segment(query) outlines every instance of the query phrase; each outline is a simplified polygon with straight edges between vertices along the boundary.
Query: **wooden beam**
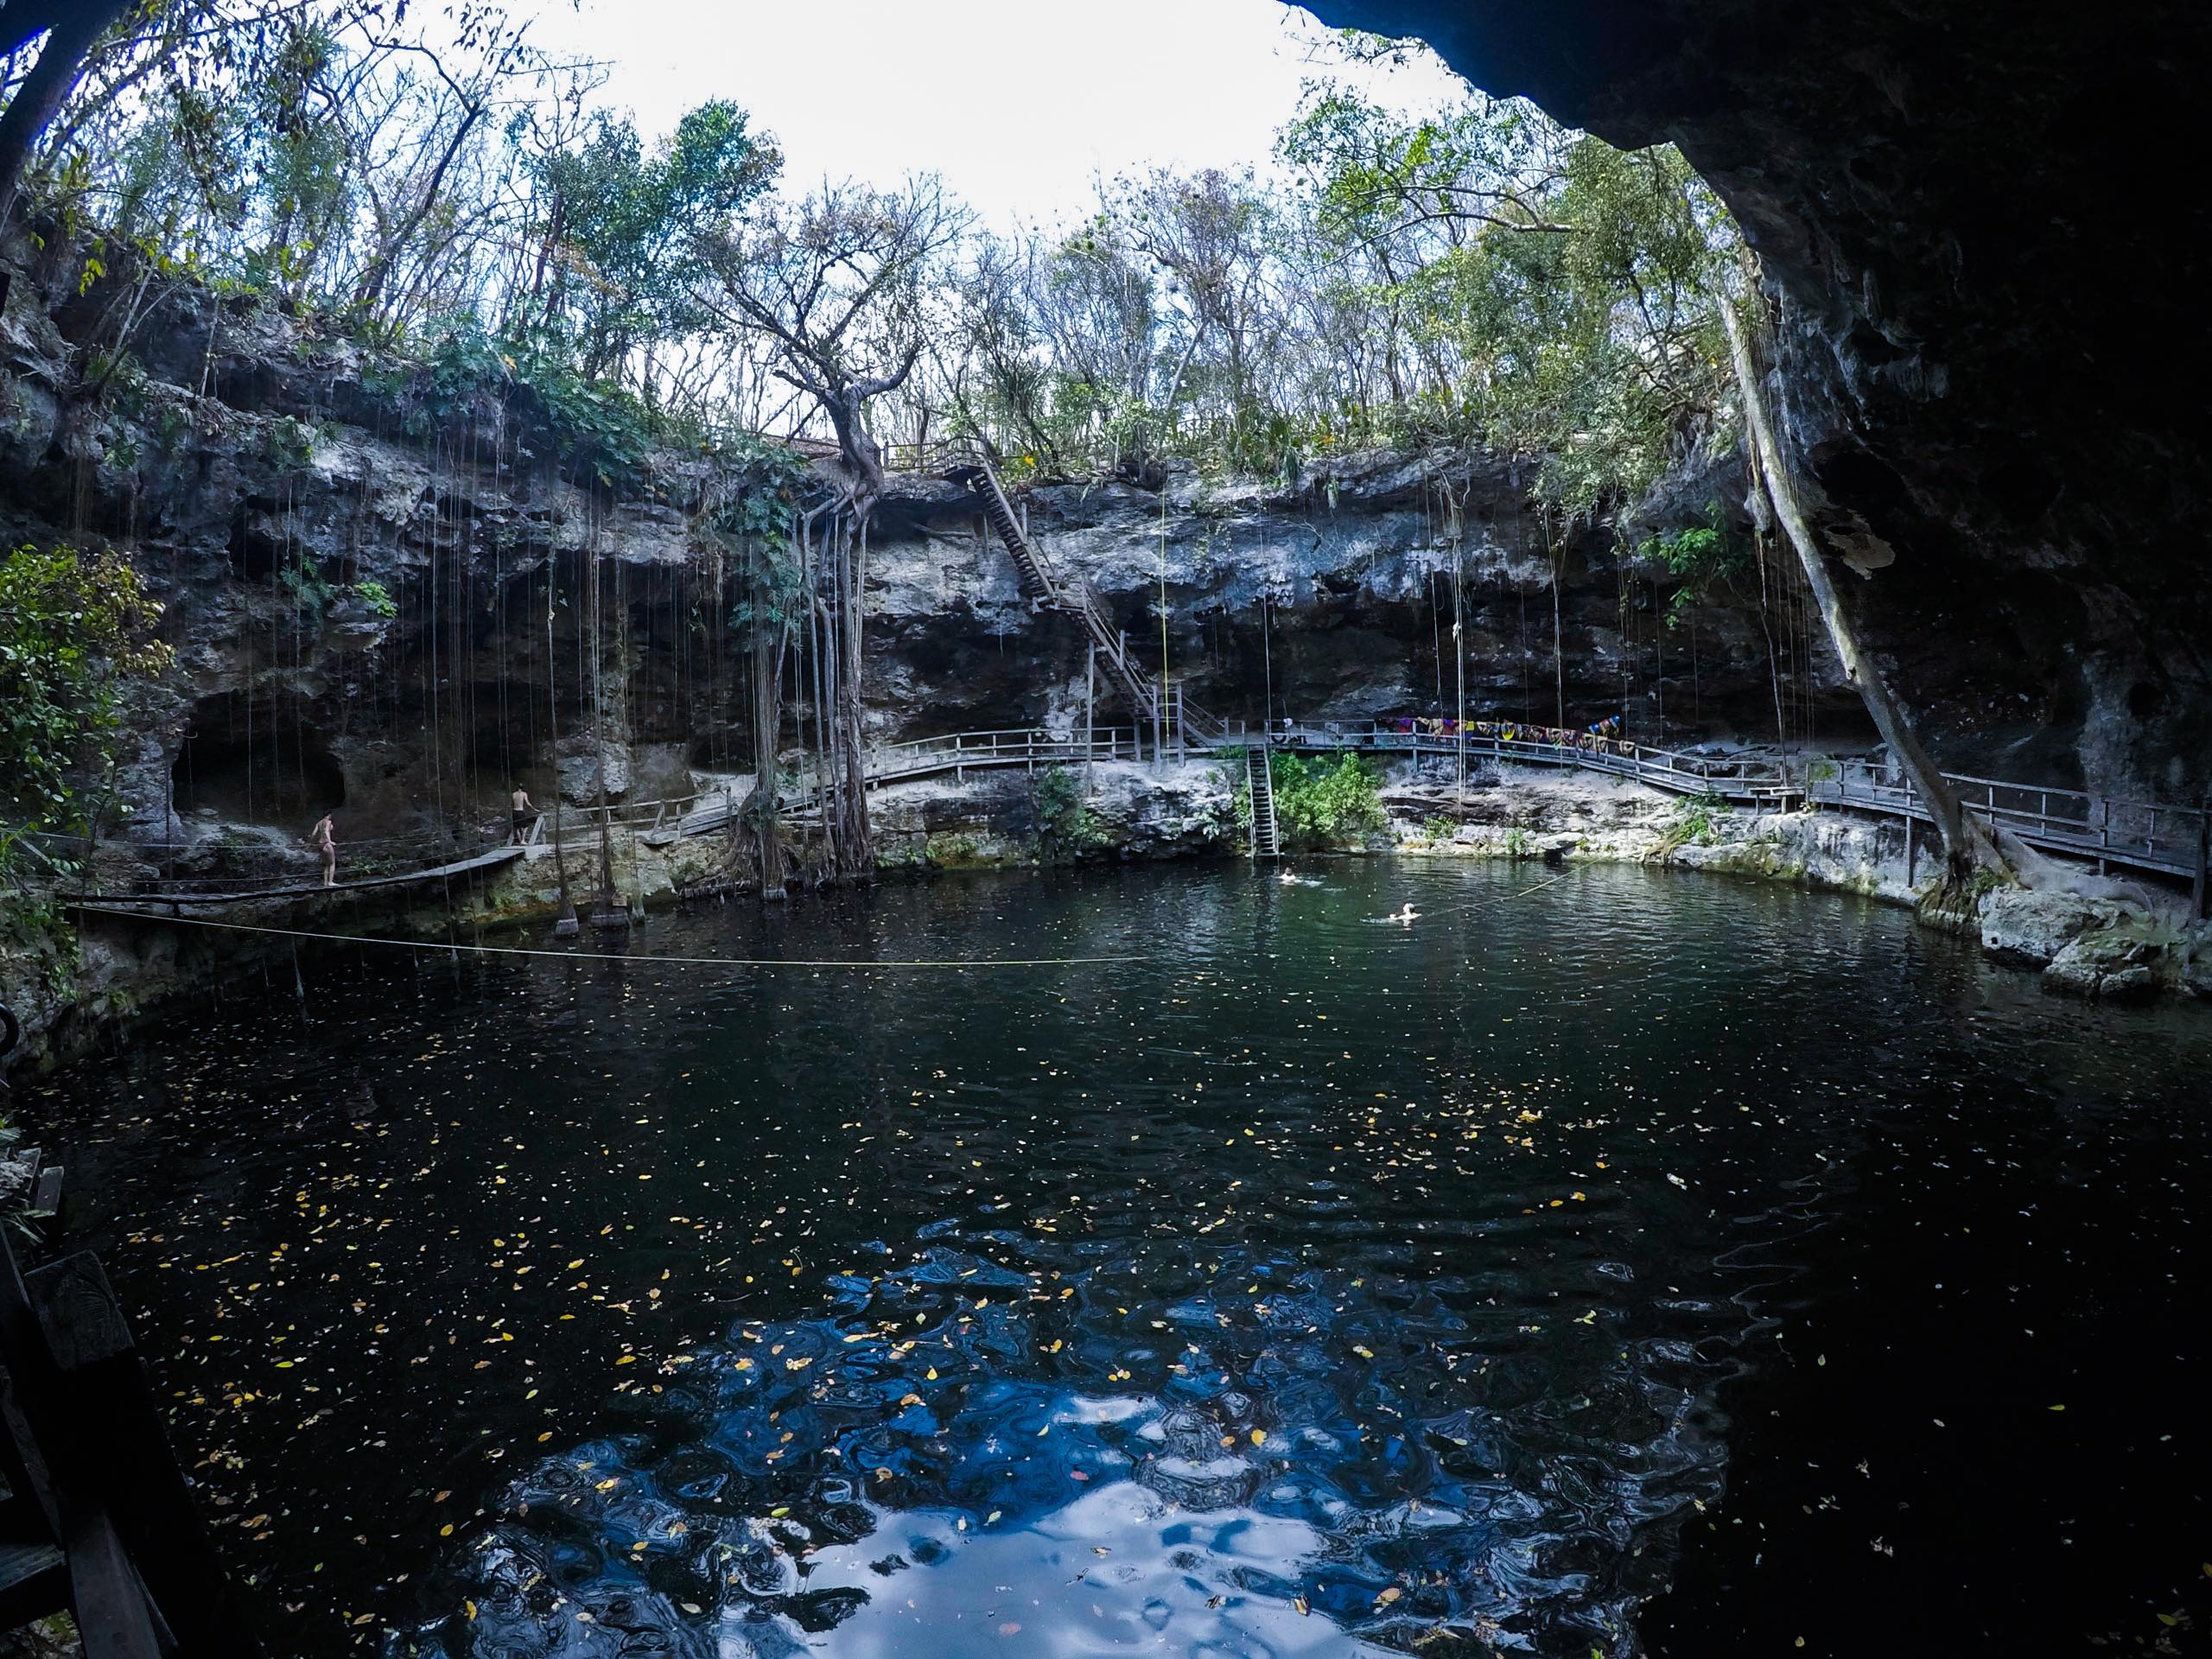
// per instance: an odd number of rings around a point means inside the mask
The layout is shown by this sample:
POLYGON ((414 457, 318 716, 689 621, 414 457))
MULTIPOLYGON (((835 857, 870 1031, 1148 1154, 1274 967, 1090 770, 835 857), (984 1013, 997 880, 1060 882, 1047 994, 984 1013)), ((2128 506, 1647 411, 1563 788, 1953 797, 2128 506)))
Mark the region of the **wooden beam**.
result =
MULTIPOLYGON (((147 1595, 185 1654, 257 1659, 264 1653, 211 1544, 162 1427, 159 1408, 117 1298, 96 1256, 81 1251, 22 1278, 64 1395, 66 1414, 60 1422, 35 1424, 43 1436, 62 1432, 69 1445, 56 1477, 62 1485, 65 1534, 91 1527, 78 1505, 112 1518, 114 1531, 147 1595)), ((96 1529, 85 1532, 88 1548, 105 1550, 107 1542, 96 1529)), ((111 1584, 103 1557, 92 1562, 104 1586, 111 1584)), ((116 1659, 137 1659, 136 1649, 118 1648, 116 1659)), ((76 1545, 70 1543, 73 1573, 76 1571, 76 1545)))

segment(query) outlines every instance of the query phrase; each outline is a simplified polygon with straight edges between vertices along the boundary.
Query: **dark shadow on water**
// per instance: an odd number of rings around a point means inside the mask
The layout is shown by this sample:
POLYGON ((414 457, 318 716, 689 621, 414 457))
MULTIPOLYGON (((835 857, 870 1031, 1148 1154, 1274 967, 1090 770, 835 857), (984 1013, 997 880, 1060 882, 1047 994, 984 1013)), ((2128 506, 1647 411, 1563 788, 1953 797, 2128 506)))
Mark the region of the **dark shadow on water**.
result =
POLYGON ((2157 1612, 2200 1617, 2202 1412, 2188 1409, 2209 1032, 2186 1011, 2116 1014, 2050 1001, 1897 913, 1839 899, 1620 870, 1576 870, 1540 892, 1512 868, 1335 863, 1298 887, 1230 870, 974 879, 653 923, 632 953, 829 957, 1137 957, 1056 969, 779 970, 340 951, 306 962, 310 1024, 290 995, 149 1030, 130 1054, 79 1069, 27 1106, 41 1141, 71 1149, 71 1238, 110 1257, 217 1525, 287 1651, 489 1656, 1485 1653, 2018 1651, 2029 1633, 2159 1635, 2157 1612))

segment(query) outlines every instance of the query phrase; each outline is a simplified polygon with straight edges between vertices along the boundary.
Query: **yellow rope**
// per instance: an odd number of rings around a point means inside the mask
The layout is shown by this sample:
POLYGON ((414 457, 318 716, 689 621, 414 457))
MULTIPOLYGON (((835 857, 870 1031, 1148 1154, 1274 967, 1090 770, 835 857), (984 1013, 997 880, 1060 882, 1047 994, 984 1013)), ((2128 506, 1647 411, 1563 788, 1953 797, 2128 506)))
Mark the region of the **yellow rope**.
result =
POLYGON ((1140 956, 1075 957, 1055 958, 906 959, 886 960, 709 957, 553 950, 401 939, 281 928, 205 918, 161 915, 140 911, 81 905, 79 912, 133 919, 297 938, 423 950, 459 951, 575 961, 588 960, 643 963, 760 968, 876 969, 944 969, 1043 967, 1127 963, 1148 960, 1140 956))

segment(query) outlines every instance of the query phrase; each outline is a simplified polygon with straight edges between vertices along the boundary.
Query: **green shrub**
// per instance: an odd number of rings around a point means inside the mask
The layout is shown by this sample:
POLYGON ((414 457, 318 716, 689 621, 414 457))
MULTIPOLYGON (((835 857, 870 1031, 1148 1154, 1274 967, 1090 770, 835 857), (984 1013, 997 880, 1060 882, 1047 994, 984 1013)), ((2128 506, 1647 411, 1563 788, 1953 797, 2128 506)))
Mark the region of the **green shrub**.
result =
POLYGON ((1456 833, 1456 827, 1451 820, 1440 816, 1428 817, 1423 824, 1423 837, 1431 842, 1450 841, 1456 833))
MULTIPOLYGON (((1362 756, 1348 753, 1337 756, 1332 766, 1324 758, 1307 759, 1288 754, 1272 757, 1271 778, 1278 827, 1283 846, 1287 850, 1312 850, 1336 847, 1382 831, 1389 820, 1379 798, 1379 779, 1362 756)), ((1243 815, 1249 823, 1249 803, 1243 815)))
POLYGON ((288 558, 279 568, 276 577, 278 586, 290 600, 296 610, 319 619, 325 612, 333 590, 313 558, 302 552, 288 558))
POLYGON ((1071 862, 1104 846, 1109 838, 1084 802, 1081 780, 1068 766, 1052 765, 1033 780, 1032 796, 1040 861, 1048 863, 1071 862))
POLYGON ((1719 828, 1727 809, 1726 798, 1710 789, 1697 795, 1678 800, 1673 817, 1662 836, 1662 851, 1669 853, 1693 841, 1701 845, 1711 845, 1718 839, 1719 828))
POLYGON ((119 555, 26 544, 0 555, 0 873, 7 869, 20 839, 40 831, 76 831, 88 826, 111 777, 124 685, 165 673, 174 660, 173 649, 153 636, 162 607, 148 597, 140 574, 119 555), (89 798, 80 785, 96 779, 100 789, 89 798))
POLYGON ((1516 826, 1508 829, 1503 840, 1503 846, 1508 856, 1516 859, 1530 856, 1535 852, 1533 840, 1525 830, 1516 826))
POLYGON ((1252 825, 1252 804, 1249 781, 1249 752, 1242 750, 1223 751, 1226 758, 1217 770, 1220 777, 1230 790, 1232 818, 1236 833, 1239 840, 1249 840, 1252 825))
POLYGON ((374 614, 385 620, 395 619, 398 613, 398 607, 385 584, 375 580, 365 580, 352 584, 350 589, 352 594, 364 601, 374 614))
POLYGON ((982 845, 978 837, 968 834, 931 835, 925 844, 921 860, 927 865, 938 868, 963 868, 980 861, 982 845))

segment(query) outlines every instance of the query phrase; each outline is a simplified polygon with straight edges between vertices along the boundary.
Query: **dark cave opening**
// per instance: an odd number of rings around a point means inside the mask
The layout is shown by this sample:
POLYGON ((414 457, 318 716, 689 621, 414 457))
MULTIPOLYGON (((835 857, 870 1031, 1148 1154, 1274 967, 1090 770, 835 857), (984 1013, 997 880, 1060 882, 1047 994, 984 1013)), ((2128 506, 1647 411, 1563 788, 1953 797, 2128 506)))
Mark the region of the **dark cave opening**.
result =
POLYGON ((180 816, 207 811, 232 822, 300 825, 302 830, 317 816, 343 805, 346 793, 345 773, 315 724, 283 705, 232 693, 201 699, 172 768, 172 803, 180 816))

